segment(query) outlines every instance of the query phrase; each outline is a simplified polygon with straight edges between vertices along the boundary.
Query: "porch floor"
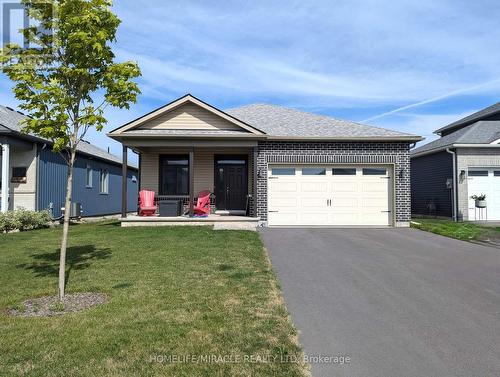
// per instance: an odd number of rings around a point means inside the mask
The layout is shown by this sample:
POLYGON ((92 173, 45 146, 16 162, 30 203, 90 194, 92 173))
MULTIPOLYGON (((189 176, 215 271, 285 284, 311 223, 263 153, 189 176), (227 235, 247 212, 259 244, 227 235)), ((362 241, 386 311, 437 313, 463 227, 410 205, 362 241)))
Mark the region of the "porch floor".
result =
POLYGON ((224 215, 212 214, 207 217, 190 217, 184 216, 172 217, 146 216, 130 215, 125 218, 120 218, 121 225, 122 227, 135 226, 161 226, 184 225, 213 225, 219 229, 225 228, 228 229, 233 229, 253 227, 254 228, 258 226, 261 217, 236 216, 232 215, 224 215))

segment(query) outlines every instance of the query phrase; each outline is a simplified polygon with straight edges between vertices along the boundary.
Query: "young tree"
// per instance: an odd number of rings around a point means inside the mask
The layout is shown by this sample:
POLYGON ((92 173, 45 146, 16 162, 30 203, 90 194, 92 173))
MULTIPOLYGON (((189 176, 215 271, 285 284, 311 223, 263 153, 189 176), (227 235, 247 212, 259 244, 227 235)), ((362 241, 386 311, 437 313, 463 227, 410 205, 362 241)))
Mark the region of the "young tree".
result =
POLYGON ((30 117, 23 126, 23 131, 31 133, 53 141, 53 150, 61 154, 67 162, 67 181, 63 231, 60 253, 59 280, 59 298, 63 300, 65 292, 65 264, 68 239, 73 173, 77 147, 89 129, 93 127, 100 131, 106 123, 103 110, 109 105, 120 108, 129 108, 130 104, 135 102, 140 91, 133 79, 140 76, 140 70, 135 62, 115 63, 111 45, 116 40, 115 35, 121 20, 111 11, 112 1, 105 0, 22 0, 30 19, 35 20, 38 26, 30 26, 21 30, 24 36, 25 46, 11 44, 4 46, 1 56, 3 72, 14 82, 13 90, 16 98, 21 102, 20 107, 27 112, 30 117))

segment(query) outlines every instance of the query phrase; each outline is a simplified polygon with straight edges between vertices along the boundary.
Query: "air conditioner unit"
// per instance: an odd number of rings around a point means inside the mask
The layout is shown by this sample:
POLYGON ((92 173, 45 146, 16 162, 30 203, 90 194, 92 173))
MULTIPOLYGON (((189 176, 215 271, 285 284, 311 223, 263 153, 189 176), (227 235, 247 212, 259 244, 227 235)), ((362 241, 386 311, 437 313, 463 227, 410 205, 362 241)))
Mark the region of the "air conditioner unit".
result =
MULTIPOLYGON (((73 202, 71 203, 70 214, 70 218, 76 218, 80 219, 83 215, 83 208, 81 203, 77 202, 73 202)), ((63 215, 64 217, 64 213, 65 209, 63 206, 61 209, 63 215)))

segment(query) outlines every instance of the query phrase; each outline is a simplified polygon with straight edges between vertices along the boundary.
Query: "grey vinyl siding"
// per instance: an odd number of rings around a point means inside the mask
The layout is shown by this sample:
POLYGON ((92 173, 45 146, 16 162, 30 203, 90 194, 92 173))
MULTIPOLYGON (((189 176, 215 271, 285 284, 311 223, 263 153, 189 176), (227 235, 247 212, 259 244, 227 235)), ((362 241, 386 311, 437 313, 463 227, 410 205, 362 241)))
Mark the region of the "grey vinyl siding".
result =
MULTIPOLYGON (((98 159, 93 159, 79 153, 75 162, 73 177, 72 201, 82 203, 84 216, 97 216, 117 213, 121 212, 121 166, 98 159), (100 184, 99 175, 101 169, 107 169, 109 186, 107 195, 100 193, 100 184), (86 187, 86 168, 88 164, 92 169, 92 187, 86 187)), ((53 217, 61 216, 61 209, 64 205, 67 171, 66 163, 61 156, 47 148, 40 151, 39 170, 38 210, 47 209, 52 203, 53 217)), ((129 212, 137 210, 138 182, 132 182, 132 176, 138 177, 137 171, 133 169, 128 169, 127 184, 127 204, 129 212)))
POLYGON ((428 204, 433 201, 436 206, 436 216, 448 217, 452 217, 452 189, 446 187, 446 183, 447 179, 452 179, 453 175, 453 156, 445 151, 444 151, 436 153, 413 158, 411 160, 411 176, 412 214, 419 215, 429 215, 428 204))

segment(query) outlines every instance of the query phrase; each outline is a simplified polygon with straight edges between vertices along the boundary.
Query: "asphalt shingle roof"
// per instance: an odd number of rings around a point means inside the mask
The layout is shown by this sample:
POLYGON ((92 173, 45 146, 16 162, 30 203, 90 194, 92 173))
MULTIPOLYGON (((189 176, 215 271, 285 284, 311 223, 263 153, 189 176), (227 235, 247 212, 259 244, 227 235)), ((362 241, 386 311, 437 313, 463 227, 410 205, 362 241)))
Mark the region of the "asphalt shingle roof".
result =
POLYGON ((476 112, 468 116, 454 122, 435 131, 435 133, 439 134, 445 131, 464 125, 476 122, 486 117, 491 116, 497 113, 500 113, 500 101, 498 103, 476 112))
POLYGON ((456 144, 489 144, 500 138, 500 121, 479 121, 460 129, 450 134, 444 136, 436 140, 414 149, 411 152, 412 155, 428 151, 435 149, 442 148, 456 144))
MULTIPOLYGON (((21 113, 7 107, 0 105, 0 126, 12 131, 20 133, 22 128, 21 123, 27 116, 21 113)), ((80 142, 77 148, 78 151, 92 156, 113 162, 121 164, 122 163, 122 159, 94 145, 87 142, 80 142)), ((38 136, 34 136, 41 140, 50 142, 49 140, 42 138, 38 136)))
POLYGON ((360 124, 351 121, 341 120, 321 115, 314 114, 284 107, 266 104, 254 104, 225 110, 226 113, 264 132, 269 136, 288 137, 321 137, 358 138, 416 136, 409 134, 377 127, 360 124))

